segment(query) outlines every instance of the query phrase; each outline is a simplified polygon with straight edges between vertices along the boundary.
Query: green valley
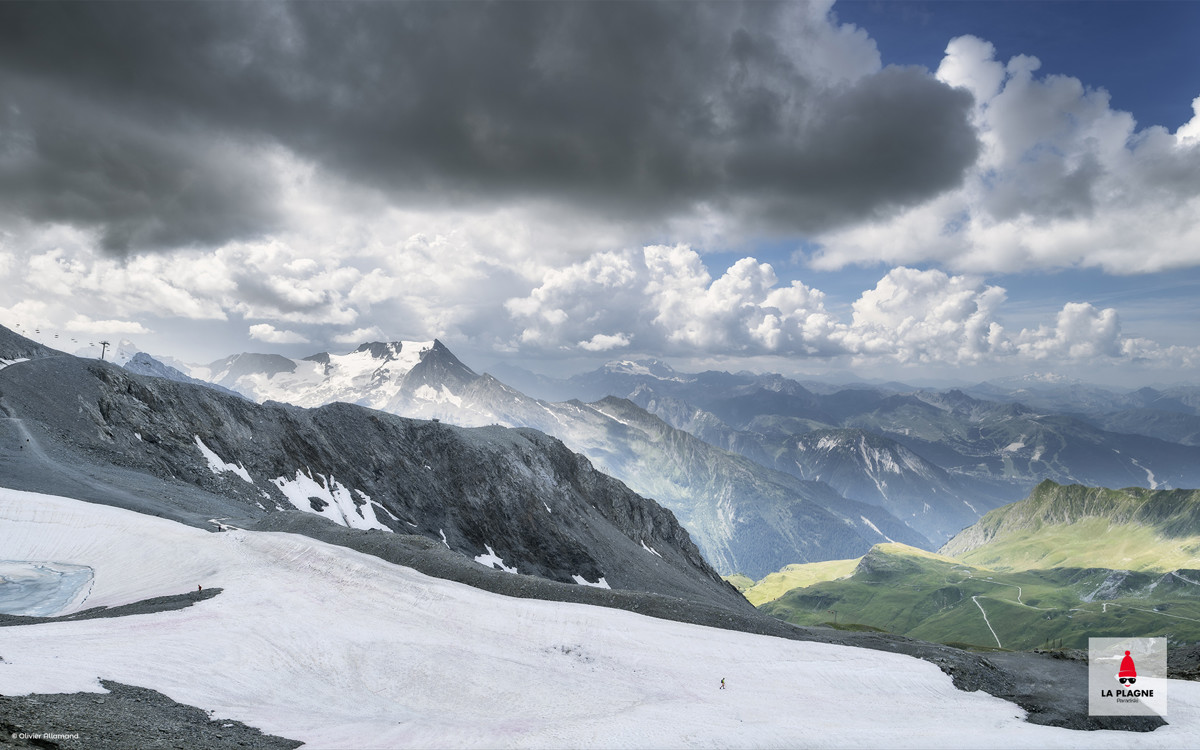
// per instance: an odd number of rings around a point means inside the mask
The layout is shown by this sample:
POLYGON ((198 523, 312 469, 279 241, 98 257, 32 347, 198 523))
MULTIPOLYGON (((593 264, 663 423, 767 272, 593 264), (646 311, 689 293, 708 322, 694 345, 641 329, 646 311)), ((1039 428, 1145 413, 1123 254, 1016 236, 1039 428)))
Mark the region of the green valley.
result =
MULTIPOLYGON (((1200 642, 1200 570, 1188 569, 1159 574, 1101 569, 1066 568, 1005 572, 970 566, 953 559, 896 544, 878 545, 860 560, 850 576, 792 589, 758 606, 763 612, 800 625, 864 625, 929 641, 972 646, 1029 649, 1059 643, 1068 648, 1086 648, 1088 637, 1138 635, 1167 637, 1174 642, 1200 642)), ((752 601, 763 596, 762 582, 744 592, 752 601)))
POLYGON ((1027 499, 993 511, 955 537, 937 554, 899 544, 877 544, 863 558, 790 566, 743 588, 744 595, 765 613, 801 625, 835 624, 839 627, 870 627, 926 640, 980 648, 1028 649, 1049 646, 1086 649, 1088 637, 1164 636, 1174 643, 1200 642, 1200 491, 1108 490, 1043 482, 1027 499))

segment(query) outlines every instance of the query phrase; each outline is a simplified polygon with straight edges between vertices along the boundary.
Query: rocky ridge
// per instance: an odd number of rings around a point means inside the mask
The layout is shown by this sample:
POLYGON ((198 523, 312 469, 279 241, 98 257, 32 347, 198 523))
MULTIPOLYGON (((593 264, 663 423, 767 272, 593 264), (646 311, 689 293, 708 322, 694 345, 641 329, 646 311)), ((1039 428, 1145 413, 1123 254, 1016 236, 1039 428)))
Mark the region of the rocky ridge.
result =
POLYGON ((321 515, 344 526, 421 535, 482 563, 563 582, 573 581, 723 602, 726 607, 750 606, 709 567, 672 513, 595 470, 587 460, 541 432, 493 427, 466 429, 434 421, 412 420, 343 403, 309 410, 277 403, 257 404, 204 387, 138 376, 106 363, 65 356, 24 362, 0 371, 1 425, 11 441, 0 455, 10 487, 55 493, 71 472, 101 476, 123 471, 134 480, 98 500, 211 528, 214 522, 243 527, 270 513, 293 509, 321 515), (30 450, 17 442, 28 434, 30 450))

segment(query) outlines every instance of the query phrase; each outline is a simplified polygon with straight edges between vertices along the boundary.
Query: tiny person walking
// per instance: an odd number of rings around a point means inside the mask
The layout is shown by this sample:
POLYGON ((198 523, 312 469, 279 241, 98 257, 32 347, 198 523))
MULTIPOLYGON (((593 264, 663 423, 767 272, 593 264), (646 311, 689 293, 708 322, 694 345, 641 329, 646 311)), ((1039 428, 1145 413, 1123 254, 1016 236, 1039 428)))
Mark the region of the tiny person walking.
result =
POLYGON ((726 686, 725 683, 725 677, 721 679, 720 689, 724 690, 726 686))

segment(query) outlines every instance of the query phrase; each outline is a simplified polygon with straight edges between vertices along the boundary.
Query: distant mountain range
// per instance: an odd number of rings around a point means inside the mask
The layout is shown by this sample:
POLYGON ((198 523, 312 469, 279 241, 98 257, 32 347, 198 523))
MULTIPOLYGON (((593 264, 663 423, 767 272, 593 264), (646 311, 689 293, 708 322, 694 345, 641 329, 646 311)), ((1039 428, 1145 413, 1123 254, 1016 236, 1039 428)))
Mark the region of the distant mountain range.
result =
POLYGON ((367 343, 347 355, 316 354, 298 361, 270 354, 240 354, 189 371, 190 377, 204 377, 259 401, 280 401, 309 406, 344 400, 415 418, 442 419, 459 425, 529 427, 550 433, 643 496, 652 497, 676 513, 706 557, 720 571, 761 575, 788 563, 859 554, 875 543, 891 539, 920 546, 932 546, 932 542, 878 505, 847 499, 823 482, 808 481, 721 449, 670 425, 625 399, 603 398, 589 404, 576 400, 558 403, 533 399, 486 374, 480 375, 462 363, 440 342, 367 343))
MULTIPOLYGON (((731 437, 730 431, 764 435, 770 445, 742 449, 778 452, 777 438, 823 428, 858 428, 896 441, 930 462, 965 479, 979 481, 969 491, 1015 501, 1042 479, 1112 487, 1141 486, 1156 488, 1200 486, 1200 453, 1193 444, 1193 417, 1200 421, 1200 389, 1180 387, 1163 392, 1149 388, 1125 394, 1069 382, 1021 381, 1019 387, 985 384, 971 390, 927 391, 861 386, 831 389, 819 394, 784 376, 706 372, 688 376, 668 369, 643 367, 633 362, 616 362, 565 382, 585 394, 603 391, 627 397, 670 420, 681 413, 680 404, 689 405, 718 419, 726 428, 725 439, 730 447, 751 445, 746 436, 731 437), (1024 394, 1036 401, 1032 407, 1019 401, 1024 394), (1112 428, 1123 426, 1137 427, 1123 432, 1112 428)), ((719 435, 720 429, 709 423, 708 432, 719 435)))
POLYGON ((553 435, 640 494, 657 499, 677 514, 709 561, 723 574, 738 572, 757 577, 790 563, 855 556, 879 542, 894 541, 933 549, 990 510, 1024 496, 1042 479, 1099 486, 1200 487, 1200 447, 1187 443, 1191 414, 1186 388, 1172 394, 1144 391, 1124 394, 1044 379, 985 384, 967 391, 892 390, 881 387, 807 387, 784 376, 718 372, 680 373, 658 360, 622 360, 565 380, 539 377, 512 367, 510 373, 544 393, 566 398, 556 401, 539 400, 465 365, 439 341, 373 343, 343 355, 321 353, 297 360, 270 354, 239 354, 188 371, 185 375, 227 387, 257 401, 275 400, 309 407, 343 400, 407 416, 478 426, 490 424, 532 427, 553 435), (1092 406, 1088 414, 1029 407, 1014 399, 1024 392, 1078 406, 1062 395, 1065 389, 1092 406), (1120 433, 1104 426, 1135 421, 1139 429, 1120 433))

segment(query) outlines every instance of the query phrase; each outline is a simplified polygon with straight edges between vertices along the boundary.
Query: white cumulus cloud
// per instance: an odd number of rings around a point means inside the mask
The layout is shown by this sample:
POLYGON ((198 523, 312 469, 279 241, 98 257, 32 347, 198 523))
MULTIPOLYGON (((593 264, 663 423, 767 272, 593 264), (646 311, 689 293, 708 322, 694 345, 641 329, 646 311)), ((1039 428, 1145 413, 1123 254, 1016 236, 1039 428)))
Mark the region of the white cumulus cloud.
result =
MULTIPOLYGON (((1120 357, 1127 349, 1127 341, 1121 337, 1120 324, 1116 310, 1110 308, 1098 310, 1088 303, 1067 303, 1057 316, 1054 327, 1042 326, 1035 330, 1023 330, 1016 338, 1016 348, 1022 353, 1034 359, 1046 359, 1051 358, 1084 360, 1101 357, 1120 357)), ((1138 342, 1138 348, 1145 347, 1147 342, 1138 342)))
POLYGON ((977 361, 1009 351, 1002 328, 995 318, 1006 296, 1003 288, 982 285, 979 280, 968 276, 950 276, 939 270, 922 271, 901 267, 892 270, 871 290, 865 291, 853 305, 853 315, 850 325, 839 328, 836 336, 848 352, 863 355, 883 355, 901 362, 937 362, 948 363, 977 361))
POLYGON ((880 363, 958 365, 1024 361, 1113 362, 1168 357, 1175 362, 1192 361, 1197 353, 1186 347, 1161 347, 1151 340, 1123 336, 1117 310, 1079 302, 1067 302, 1052 320, 1035 327, 1009 332, 1002 323, 1007 291, 971 275, 954 275, 935 269, 894 268, 852 303, 848 321, 827 310, 823 293, 798 281, 782 284, 772 266, 747 257, 737 261, 715 278, 698 254, 688 246, 648 246, 641 251, 608 252, 548 273, 544 281, 526 296, 509 299, 505 307, 518 329, 511 346, 551 352, 626 350, 696 357, 777 355, 798 358, 845 358, 859 365, 880 363))
POLYGON ((252 324, 248 330, 250 337, 257 340, 269 343, 279 344, 308 343, 308 339, 302 335, 293 331, 276 329, 272 324, 252 324))
POLYGON ((687 245, 657 246, 635 251, 597 253, 586 260, 548 273, 543 282, 526 296, 509 299, 505 307, 520 327, 519 344, 550 350, 578 348, 591 351, 619 340, 594 337, 619 330, 623 347, 635 339, 641 347, 678 352, 710 351, 760 353, 794 351, 817 353, 829 346, 830 318, 823 305, 823 294, 798 282, 780 287, 773 268, 752 258, 743 258, 714 280, 698 254, 687 245))
POLYGON ((77 314, 63 326, 68 332, 109 335, 114 334, 148 334, 152 331, 136 321, 108 319, 104 320, 95 320, 83 315, 77 314))
POLYGON ((582 341, 577 344, 582 349, 594 352, 607 351, 619 348, 627 347, 630 343, 630 337, 622 333, 612 335, 604 334, 597 334, 587 341, 582 341))
POLYGON ((1006 63, 996 60, 993 45, 971 36, 951 40, 937 75, 943 82, 969 90, 975 98, 974 122, 984 148, 960 187, 908 211, 823 235, 820 249, 811 260, 817 268, 832 269, 855 263, 885 262, 891 264, 936 262, 951 269, 977 272, 1009 272, 1040 268, 1097 267, 1114 274, 1144 273, 1200 265, 1200 114, 1173 134, 1159 125, 1140 128, 1129 113, 1112 109, 1107 91, 1087 87, 1075 77, 1042 73, 1038 59, 1019 55, 1006 63))

